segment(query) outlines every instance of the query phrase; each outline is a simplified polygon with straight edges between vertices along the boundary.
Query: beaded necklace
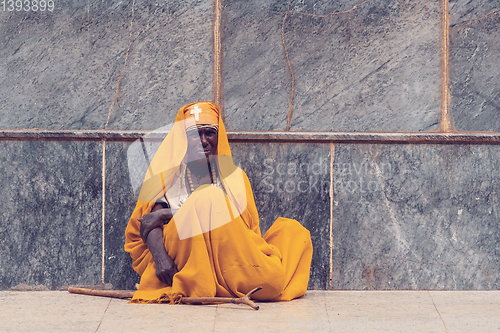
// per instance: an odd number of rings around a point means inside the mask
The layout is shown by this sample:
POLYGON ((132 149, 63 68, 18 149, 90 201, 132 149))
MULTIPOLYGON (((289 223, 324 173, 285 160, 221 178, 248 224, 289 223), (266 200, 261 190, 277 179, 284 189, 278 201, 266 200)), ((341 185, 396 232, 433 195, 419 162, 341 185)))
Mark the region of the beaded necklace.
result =
MULTIPOLYGON (((191 175, 191 172, 189 168, 187 168, 187 172, 186 172, 189 185, 191 193, 193 193, 195 189, 193 183, 191 175)), ((216 185, 217 184, 217 180, 216 175, 215 168, 214 164, 210 163, 211 172, 212 176, 212 185, 216 185)))

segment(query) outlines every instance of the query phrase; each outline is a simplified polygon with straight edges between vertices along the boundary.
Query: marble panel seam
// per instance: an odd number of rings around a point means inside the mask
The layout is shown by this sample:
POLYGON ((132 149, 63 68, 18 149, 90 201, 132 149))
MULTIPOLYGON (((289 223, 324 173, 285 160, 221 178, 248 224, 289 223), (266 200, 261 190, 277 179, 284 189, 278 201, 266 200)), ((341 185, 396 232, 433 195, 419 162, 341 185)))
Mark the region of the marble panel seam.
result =
MULTIPOLYGON (((229 131, 227 133, 230 142, 318 142, 358 143, 367 143, 388 144, 392 143, 403 144, 478 144, 500 144, 500 132, 482 131, 478 132, 466 131, 459 131, 446 133, 440 132, 316 132, 294 131, 229 131)), ((53 141, 57 140, 78 141, 119 141, 124 142, 137 140, 148 133, 153 140, 152 131, 128 130, 60 130, 38 129, 0 129, 0 141, 17 140, 42 140, 53 141)), ((160 141, 164 138, 166 132, 156 132, 160 141)))
POLYGON ((450 35, 449 28, 449 7, 448 9, 449 0, 442 0, 442 24, 441 67, 441 86, 442 84, 441 93, 441 109, 438 126, 439 130, 446 133, 456 131, 456 129, 453 124, 453 119, 451 111, 450 96, 450 87, 449 78, 450 74, 449 67, 449 47, 450 43, 449 36, 450 35))

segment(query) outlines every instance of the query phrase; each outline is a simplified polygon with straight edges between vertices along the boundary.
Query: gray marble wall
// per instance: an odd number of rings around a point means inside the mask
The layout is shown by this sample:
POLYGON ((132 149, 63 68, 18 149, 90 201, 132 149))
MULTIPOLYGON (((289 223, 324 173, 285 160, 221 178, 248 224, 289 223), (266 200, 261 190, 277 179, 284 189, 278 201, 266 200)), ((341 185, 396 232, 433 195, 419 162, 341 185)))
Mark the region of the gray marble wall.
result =
POLYGON ((290 96, 294 97, 294 109, 290 130, 304 131, 422 131, 437 128, 439 104, 440 70, 440 7, 438 1, 416 0, 372 0, 353 10, 349 10, 362 1, 291 1, 289 8, 287 1, 254 1, 228 1, 224 3, 226 17, 224 50, 225 54, 224 66, 226 121, 229 127, 236 130, 286 130, 290 96), (289 67, 293 72, 293 80, 289 67))
POLYGON ((477 1, 465 1, 450 1, 450 34, 451 48, 450 59, 451 63, 452 99, 455 121, 456 125, 461 129, 471 131, 493 131, 498 132, 500 128, 500 120, 498 116, 500 112, 500 69, 498 65, 500 61, 500 36, 499 32, 500 22, 500 1, 496 0, 492 1, 481 0, 477 1))
MULTIPOLYGON (((264 233, 278 216, 295 218, 310 230, 314 247, 310 289, 407 289, 486 290, 499 289, 500 230, 498 226, 499 166, 500 148, 496 145, 266 142, 231 142, 234 158, 250 176, 264 233)), ((440 113, 442 9, 439 1, 410 0, 276 1, 222 1, 223 86, 226 124, 231 131, 286 130, 291 97, 293 109, 290 125, 292 131, 420 132, 437 129, 440 113)), ((0 132, 5 129, 95 129, 128 130, 154 130, 171 122, 179 107, 195 100, 212 100, 213 54, 212 22, 215 8, 212 0, 168 1, 97 1, 55 0, 53 12, 0 9, 0 132)), ((115 288, 132 288, 139 279, 123 249, 124 231, 136 200, 128 169, 127 152, 132 142, 106 141, 103 178, 103 142, 88 140, 0 140, 0 181, 3 191, 0 228, 0 290, 23 283, 56 289, 66 285, 112 283, 115 288)), ((468 131, 499 131, 500 91, 499 58, 500 0, 450 0, 450 85, 452 117, 457 128, 468 131)))
POLYGON ((126 69, 118 87, 118 99, 111 110, 109 129, 154 129, 158 127, 158 122, 165 123, 172 120, 179 108, 186 104, 185 100, 209 100, 212 96, 212 36, 211 31, 212 5, 210 1, 136 1, 132 17, 132 1, 102 1, 54 0, 55 8, 52 12, 15 11, 0 11, 0 60, 0 128, 99 129, 104 128, 121 73, 127 57, 126 69))
POLYGON ((335 149, 334 175, 333 252, 334 256, 332 287, 336 289, 392 289, 483 290, 498 289, 500 285, 499 265, 500 261, 499 197, 500 193, 500 150, 498 146, 442 145, 351 145, 339 144, 335 149))
POLYGON ((5 289, 23 283, 30 285, 37 285, 41 284, 53 289, 72 284, 97 284, 101 282, 102 225, 101 220, 101 146, 93 142, 72 142, 2 141, 0 145, 1 153, 0 157, 1 185, 3 196, 1 203, 2 221, 0 225, 0 288, 5 289))

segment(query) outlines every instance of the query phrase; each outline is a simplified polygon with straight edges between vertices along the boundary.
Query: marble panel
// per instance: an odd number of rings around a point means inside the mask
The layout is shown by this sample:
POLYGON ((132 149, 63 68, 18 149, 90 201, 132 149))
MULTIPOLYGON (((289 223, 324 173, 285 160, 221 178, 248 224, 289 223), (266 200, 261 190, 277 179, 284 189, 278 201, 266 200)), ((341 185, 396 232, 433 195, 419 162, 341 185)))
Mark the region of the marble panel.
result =
POLYGON ((328 289, 330 277, 330 212, 329 179, 330 147, 324 144, 308 144, 246 143, 231 143, 233 158, 247 174, 252 185, 256 204, 259 213, 261 230, 263 235, 278 217, 284 217, 297 220, 310 231, 314 248, 309 285, 309 289, 328 289))
POLYGON ((155 129, 159 118, 172 119, 179 107, 191 101, 210 99, 212 94, 212 62, 211 21, 213 16, 212 1, 136 1, 133 9, 131 1, 98 1, 56 0, 54 11, 2 11, 0 18, 0 78, 0 127, 8 128, 93 129, 105 128, 110 110, 109 129, 155 129), (116 92, 117 99, 111 107, 116 92))
POLYGON ((440 2, 398 0, 362 1, 350 0, 341 2, 323 1, 291 1, 288 8, 286 2, 232 1, 225 3, 224 67, 226 122, 231 130, 285 130, 292 87, 294 111, 290 130, 327 131, 422 131, 437 128, 440 93, 440 2))
POLYGON ((29 285, 43 285, 51 289, 74 284, 93 285, 101 282, 101 240, 102 236, 101 221, 101 149, 98 143, 93 142, 43 141, 1 141, 0 146, 0 184, 3 191, 3 199, 0 205, 2 216, 0 224, 0 289, 7 289, 23 283, 29 285))
POLYGON ((459 129, 471 131, 500 131, 500 121, 498 115, 500 111, 500 69, 498 65, 500 61, 500 37, 498 33, 500 26, 500 0, 491 1, 483 0, 474 1, 458 0, 450 0, 450 70, 452 105, 452 111, 456 125, 459 129))
POLYGON ((500 183, 500 150, 496 145, 350 145, 340 144, 335 146, 333 226, 333 289, 389 290, 394 289, 429 290, 496 290, 500 288, 499 258, 500 248, 500 231, 498 227, 500 183))
POLYGON ((127 153, 131 143, 111 142, 106 142, 106 177, 105 242, 105 283, 111 283, 115 289, 135 289, 135 283, 139 283, 140 277, 132 268, 132 260, 129 254, 124 251, 125 237, 125 230, 136 203, 137 198, 134 193, 129 173, 127 153))
MULTIPOLYGON (((313 289, 326 289, 329 283, 329 258, 330 254, 329 239, 329 189, 322 187, 322 181, 328 177, 329 147, 324 145, 286 145, 286 149, 280 149, 280 145, 231 143, 234 159, 248 175, 253 187, 256 203, 260 216, 261 232, 265 233, 276 219, 281 216, 295 219, 301 222, 311 233, 314 249, 311 277, 309 286, 313 289), (286 172, 285 176, 277 173, 286 172)), ((106 221, 105 282, 110 283, 116 288, 131 289, 140 277, 132 270, 130 257, 123 249, 125 229, 135 204, 136 196, 129 174, 127 154, 133 157, 131 144, 107 142, 106 147, 107 164, 106 193, 106 221)))
POLYGON ((224 34, 223 44, 224 50, 224 93, 225 123, 228 129, 235 130, 285 130, 287 122, 286 117, 290 91, 290 81, 281 39, 281 31, 283 19, 287 8, 287 3, 282 1, 265 1, 252 0, 248 1, 223 1, 223 12, 224 34))

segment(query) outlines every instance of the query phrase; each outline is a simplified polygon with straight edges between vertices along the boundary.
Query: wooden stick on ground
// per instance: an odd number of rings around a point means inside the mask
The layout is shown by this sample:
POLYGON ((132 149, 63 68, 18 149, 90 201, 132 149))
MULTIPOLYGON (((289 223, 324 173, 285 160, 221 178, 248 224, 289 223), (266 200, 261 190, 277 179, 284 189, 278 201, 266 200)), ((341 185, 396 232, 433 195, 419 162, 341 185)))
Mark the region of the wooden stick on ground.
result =
POLYGON ((239 298, 234 298, 212 297, 183 297, 181 300, 182 303, 225 303, 244 304, 249 306, 256 310, 259 310, 259 306, 254 303, 250 298, 252 294, 262 289, 262 287, 257 287, 248 293, 244 296, 239 298))
MULTIPOLYGON (((249 306, 258 311, 259 306, 254 303, 250 298, 252 294, 262 289, 262 287, 257 287, 242 297, 238 298, 209 297, 182 297, 181 302, 185 304, 194 303, 225 303, 244 304, 249 306)), ((72 293, 106 297, 119 298, 132 298, 134 293, 133 291, 125 291, 103 290, 97 290, 84 288, 68 287, 68 292, 72 293)))
POLYGON ((70 287, 69 286, 68 291, 68 292, 78 294, 82 294, 94 296, 110 297, 123 299, 124 298, 132 298, 134 293, 133 291, 127 291, 105 290, 100 290, 84 288, 70 287))

